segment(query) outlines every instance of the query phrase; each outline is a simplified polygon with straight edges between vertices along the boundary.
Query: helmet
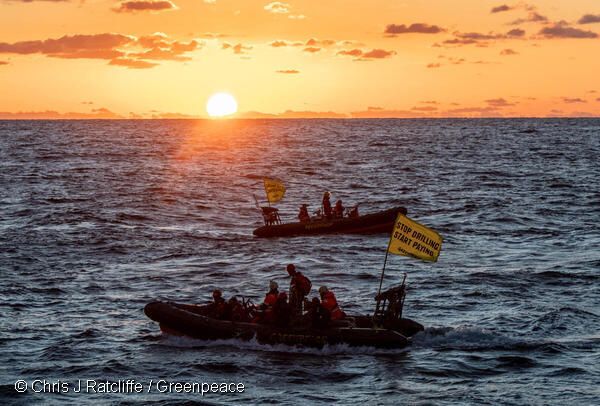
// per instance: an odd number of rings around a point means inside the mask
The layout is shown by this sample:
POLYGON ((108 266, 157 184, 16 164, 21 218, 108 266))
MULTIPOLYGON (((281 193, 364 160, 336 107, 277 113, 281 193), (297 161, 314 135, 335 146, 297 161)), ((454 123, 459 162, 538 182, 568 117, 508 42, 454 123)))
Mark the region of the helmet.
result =
POLYGON ((328 288, 325 286, 321 286, 319 289, 319 293, 322 294, 326 293, 327 291, 328 293, 328 288))
POLYGON ((294 264, 288 264, 286 268, 288 274, 292 275, 296 273, 296 269, 294 264))
POLYGON ((273 290, 278 288, 278 283, 273 280, 271 280, 269 284, 269 289, 273 290))
POLYGON ((324 198, 325 196, 328 197, 330 196, 330 192, 328 191, 327 191, 325 192, 324 193, 324 198))
POLYGON ((212 294, 213 298, 222 297, 222 291, 220 289, 216 289, 214 290, 213 290, 212 294))

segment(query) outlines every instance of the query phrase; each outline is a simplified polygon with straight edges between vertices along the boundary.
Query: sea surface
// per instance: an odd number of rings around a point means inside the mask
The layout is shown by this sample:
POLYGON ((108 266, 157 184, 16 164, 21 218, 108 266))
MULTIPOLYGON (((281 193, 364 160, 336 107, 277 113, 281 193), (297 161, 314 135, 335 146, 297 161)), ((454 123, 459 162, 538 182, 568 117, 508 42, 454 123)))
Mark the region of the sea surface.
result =
POLYGON ((85 121, 0 121, 0 404, 182 404, 423 404, 599 405, 600 395, 600 119, 423 119, 415 120, 85 121), (209 302, 212 289, 222 288, 226 297, 240 293, 260 302, 272 278, 287 287, 285 265, 292 263, 313 280, 313 296, 323 283, 334 290, 343 309, 349 313, 372 313, 388 236, 330 236, 271 239, 254 238, 251 231, 262 223, 252 195, 264 199, 262 176, 279 177, 288 186, 285 198, 278 204, 284 220, 294 220, 301 202, 316 210, 325 189, 348 206, 358 203, 362 214, 403 204, 412 218, 440 232, 445 241, 437 264, 398 256, 389 256, 383 288, 398 284, 406 271, 409 288, 404 314, 427 327, 406 350, 387 350, 334 346, 318 350, 231 341, 211 342, 166 336, 143 313, 144 304, 156 299, 196 303, 209 302), (16 380, 76 383, 80 379, 184 382, 240 382, 246 386, 242 394, 145 393, 15 393, 16 380))

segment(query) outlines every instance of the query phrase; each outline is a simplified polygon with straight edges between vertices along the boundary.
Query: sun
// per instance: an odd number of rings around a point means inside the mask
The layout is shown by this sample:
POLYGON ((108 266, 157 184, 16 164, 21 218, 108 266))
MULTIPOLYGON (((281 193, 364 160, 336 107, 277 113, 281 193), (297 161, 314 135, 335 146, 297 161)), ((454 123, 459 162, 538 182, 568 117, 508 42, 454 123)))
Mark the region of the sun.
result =
POLYGON ((210 117, 222 117, 226 116, 231 115, 237 112, 237 103, 235 99, 232 95, 228 93, 220 92, 212 95, 208 100, 206 106, 206 111, 210 117))

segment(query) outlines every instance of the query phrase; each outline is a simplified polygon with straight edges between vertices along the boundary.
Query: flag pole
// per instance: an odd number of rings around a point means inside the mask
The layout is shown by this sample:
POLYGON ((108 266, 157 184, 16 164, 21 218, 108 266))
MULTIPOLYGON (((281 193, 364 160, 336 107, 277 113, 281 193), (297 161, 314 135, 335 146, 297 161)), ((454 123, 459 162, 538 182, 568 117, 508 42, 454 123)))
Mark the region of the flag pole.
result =
POLYGON ((387 259, 389 254, 389 247, 391 242, 391 238, 390 241, 386 250, 386 253, 382 270, 379 287, 378 292, 378 297, 381 292, 382 284, 384 276, 385 268, 387 263, 387 259))

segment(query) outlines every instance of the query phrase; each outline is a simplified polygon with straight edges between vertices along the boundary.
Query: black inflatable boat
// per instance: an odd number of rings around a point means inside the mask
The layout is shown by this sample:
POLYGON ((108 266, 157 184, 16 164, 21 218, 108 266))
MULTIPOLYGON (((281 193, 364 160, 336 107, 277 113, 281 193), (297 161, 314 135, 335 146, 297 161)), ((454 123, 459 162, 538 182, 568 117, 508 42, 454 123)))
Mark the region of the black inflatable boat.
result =
POLYGON ((392 231, 394 223, 398 213, 407 214, 406 208, 402 207, 397 207, 392 209, 359 216, 354 218, 326 219, 313 220, 308 222, 300 222, 280 224, 265 225, 254 230, 253 234, 258 237, 285 237, 303 235, 312 235, 334 233, 365 234, 380 233, 388 233, 392 231))

